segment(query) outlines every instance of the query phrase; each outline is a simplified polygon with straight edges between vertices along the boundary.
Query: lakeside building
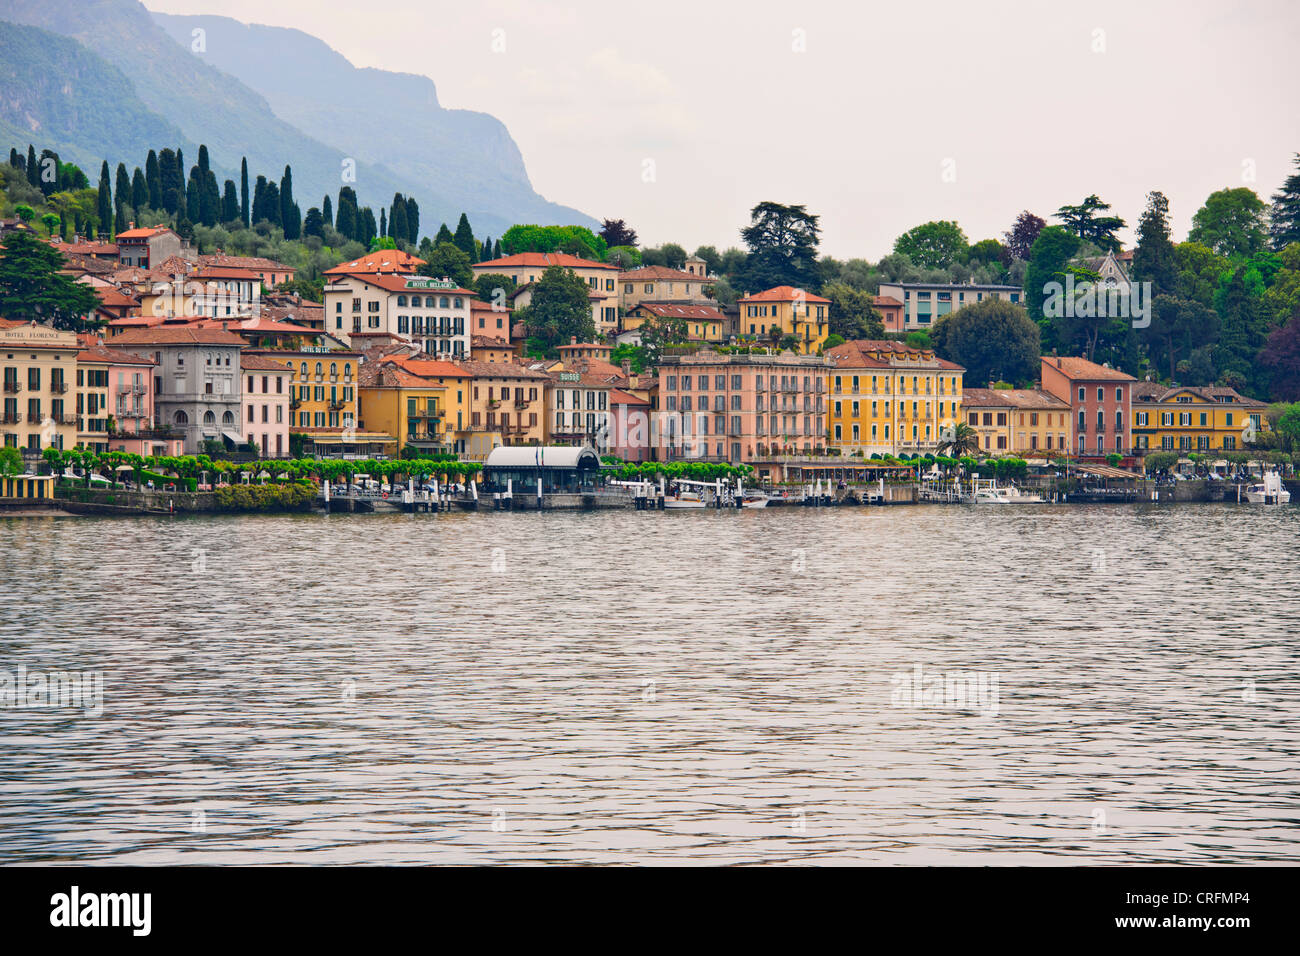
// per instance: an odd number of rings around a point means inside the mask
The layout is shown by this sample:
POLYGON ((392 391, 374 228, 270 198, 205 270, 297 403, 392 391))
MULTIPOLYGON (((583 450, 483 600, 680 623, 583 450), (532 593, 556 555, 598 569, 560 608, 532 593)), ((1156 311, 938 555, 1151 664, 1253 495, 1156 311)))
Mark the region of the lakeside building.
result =
POLYGON ((285 363, 259 354, 246 353, 241 355, 240 366, 243 377, 242 401, 243 409, 243 434, 246 442, 256 442, 262 457, 287 457, 289 453, 289 434, 292 373, 285 363))
POLYGON ((326 270, 322 274, 330 276, 377 274, 415 275, 421 266, 427 264, 424 260, 398 249, 380 249, 326 270))
POLYGON ((198 255, 199 267, 232 268, 246 270, 255 274, 264 289, 270 290, 283 283, 293 280, 296 273, 294 267, 263 257, 229 255, 219 250, 215 253, 198 255))
POLYGON ((162 326, 157 328, 127 330, 107 341, 105 348, 152 356, 154 363, 156 417, 159 425, 184 433, 184 454, 203 454, 205 442, 220 442, 232 450, 245 442, 241 432, 240 355, 245 345, 244 339, 225 330, 162 326))
POLYGON ((132 222, 129 229, 116 235, 119 266, 148 269, 173 256, 193 259, 193 249, 183 241, 180 235, 170 228, 162 226, 136 228, 132 222))
POLYGON ((76 396, 77 443, 95 452, 124 451, 142 455, 182 454, 183 439, 155 426, 154 388, 156 364, 153 358, 107 347, 96 338, 77 353, 76 396))
POLYGON ((1137 379, 1124 372, 1077 357, 1044 356, 1041 360, 1041 389, 1070 404, 1074 426, 1075 452, 1081 457, 1102 457, 1114 453, 1126 457, 1132 454, 1132 389, 1137 379))
POLYGON ((455 363, 473 377, 469 383, 468 422, 457 432, 458 454, 473 460, 483 460, 492 449, 500 445, 540 445, 545 441, 546 418, 546 391, 552 382, 550 376, 542 370, 506 363, 475 362, 471 360, 455 363))
POLYGON ((544 406, 547 411, 547 425, 544 443, 552 445, 588 445, 604 450, 609 446, 610 424, 610 394, 613 387, 609 376, 592 372, 587 360, 579 360, 569 366, 547 371, 551 380, 547 388, 547 398, 544 406))
POLYGON ((653 407, 650 400, 621 388, 613 387, 609 393, 609 430, 608 453, 625 461, 640 462, 652 460, 651 427, 653 407))
POLYGON ((470 301, 470 325, 471 335, 500 340, 509 348, 512 332, 513 310, 502 302, 484 302, 476 298, 470 301))
POLYGON ((547 268, 558 266, 572 271, 589 286, 593 322, 598 333, 611 335, 617 332, 619 315, 618 266, 562 253, 523 252, 474 264, 470 267, 476 280, 485 275, 496 274, 508 276, 517 288, 511 302, 514 308, 519 308, 527 305, 531 297, 529 287, 541 279, 547 268))
POLYGON ((1151 451, 1210 452, 1230 452, 1246 449, 1248 436, 1260 434, 1269 427, 1264 415, 1267 404, 1241 395, 1232 388, 1212 386, 1200 387, 1166 386, 1150 382, 1140 382, 1133 385, 1132 408, 1132 430, 1135 453, 1144 454, 1151 451))
POLYGON ((459 454, 463 447, 458 432, 464 429, 469 409, 468 392, 471 374, 452 362, 425 359, 399 353, 380 357, 364 363, 360 369, 361 385, 359 408, 359 428, 393 435, 397 455, 409 445, 425 453, 451 451, 459 454))
POLYGON ((718 354, 706 348, 694 354, 663 357, 658 370, 660 408, 654 414, 656 458, 663 461, 685 458, 701 458, 739 464, 772 454, 810 453, 823 446, 826 409, 826 373, 833 366, 827 358, 790 352, 759 354, 718 354))
POLYGON ((974 304, 988 298, 998 298, 1016 304, 1023 304, 1024 295, 1022 287, 992 284, 912 283, 900 283, 880 282, 878 297, 889 297, 902 303, 903 328, 889 331, 910 331, 929 328, 941 317, 964 306, 974 304))
POLYGON ((346 344, 354 346, 353 336, 387 335, 414 344, 429 356, 444 359, 464 358, 470 355, 471 307, 476 293, 459 287, 452 280, 376 272, 332 276, 324 290, 326 331, 346 344))
POLYGON ((935 451, 941 443, 943 429, 960 421, 964 367, 937 357, 933 349, 921 348, 890 340, 855 340, 827 349, 825 355, 834 365, 829 371, 827 430, 829 445, 848 455, 923 453, 935 451))
POLYGON ((78 419, 69 400, 69 393, 76 374, 76 359, 80 346, 75 333, 62 331, 37 323, 0 320, 0 359, 3 363, 3 414, 0 420, 5 445, 19 448, 27 457, 39 457, 45 448, 71 449, 76 445, 78 419))
POLYGON ((797 341, 797 352, 806 355, 814 355, 823 347, 828 336, 828 312, 830 300, 790 286, 781 286, 740 298, 737 303, 740 310, 740 336, 743 340, 778 343, 785 335, 792 335, 797 341))
POLYGON ((645 302, 714 305, 713 301, 703 293, 715 281, 704 274, 702 259, 697 263, 687 263, 699 270, 695 272, 685 271, 663 266, 646 266, 618 273, 619 304, 625 314, 645 302))
POLYGON ((992 455, 1011 454, 1023 457, 1049 457, 1068 454, 1073 447, 1071 427, 1072 420, 1070 404, 1041 389, 996 389, 990 388, 964 388, 962 401, 967 423, 977 434, 981 451, 992 455))

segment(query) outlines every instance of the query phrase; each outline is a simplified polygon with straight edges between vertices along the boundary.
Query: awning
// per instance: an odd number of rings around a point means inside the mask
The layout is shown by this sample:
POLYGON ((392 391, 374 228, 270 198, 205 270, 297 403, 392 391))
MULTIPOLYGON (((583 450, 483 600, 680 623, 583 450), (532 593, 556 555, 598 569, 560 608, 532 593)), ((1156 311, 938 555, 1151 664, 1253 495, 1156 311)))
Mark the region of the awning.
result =
POLYGON ((237 446, 245 443, 245 440, 241 436, 236 433, 222 430, 221 434, 225 440, 237 446))

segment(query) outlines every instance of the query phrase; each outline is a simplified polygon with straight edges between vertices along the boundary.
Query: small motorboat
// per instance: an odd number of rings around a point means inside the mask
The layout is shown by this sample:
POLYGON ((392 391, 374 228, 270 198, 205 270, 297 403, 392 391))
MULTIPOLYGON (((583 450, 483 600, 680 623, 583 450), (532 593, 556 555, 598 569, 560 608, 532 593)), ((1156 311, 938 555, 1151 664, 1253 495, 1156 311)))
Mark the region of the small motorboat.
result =
POLYGON ((1280 473, 1270 472, 1263 476, 1263 482, 1250 485, 1245 492, 1246 499, 1251 503, 1258 504, 1285 504, 1290 502, 1290 492, 1283 486, 1280 473))
POLYGON ((1045 499, 1039 495, 1023 492, 1014 485, 998 486, 994 480, 986 483, 978 481, 975 493, 972 499, 975 503, 988 504, 1031 504, 1046 503, 1045 499))

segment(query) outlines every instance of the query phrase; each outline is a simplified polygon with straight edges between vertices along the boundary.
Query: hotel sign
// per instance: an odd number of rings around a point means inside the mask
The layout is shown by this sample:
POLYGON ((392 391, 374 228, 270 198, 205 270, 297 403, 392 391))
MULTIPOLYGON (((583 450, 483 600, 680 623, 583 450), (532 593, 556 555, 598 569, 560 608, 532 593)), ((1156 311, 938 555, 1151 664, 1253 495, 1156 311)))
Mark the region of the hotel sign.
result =
POLYGON ((62 331, 38 324, 29 323, 0 331, 0 341, 14 347, 29 346, 72 348, 77 346, 76 334, 69 331, 62 331))
POLYGON ((406 289, 440 289, 451 290, 459 287, 455 283, 447 279, 419 278, 408 278, 405 285, 406 289))
POLYGON ((560 372, 558 375, 558 381, 563 382, 578 383, 580 380, 580 374, 575 372, 560 372))

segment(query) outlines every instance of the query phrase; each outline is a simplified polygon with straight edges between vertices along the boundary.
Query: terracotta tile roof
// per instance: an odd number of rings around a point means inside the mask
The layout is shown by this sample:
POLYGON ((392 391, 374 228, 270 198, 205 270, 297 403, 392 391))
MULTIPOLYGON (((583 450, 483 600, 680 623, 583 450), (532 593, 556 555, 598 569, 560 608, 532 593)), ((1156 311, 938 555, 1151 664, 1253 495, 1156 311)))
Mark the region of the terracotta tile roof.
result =
POLYGON ((1010 389, 964 388, 962 394, 962 407, 1009 407, 1029 410, 1038 409, 1058 411, 1070 409, 1070 405, 1057 397, 1039 389, 1028 389, 1024 390, 1010 389))
POLYGON ((168 324, 152 328, 137 328, 129 329, 113 337, 107 344, 113 347, 132 345, 198 344, 215 345, 231 345, 242 346, 246 344, 242 338, 234 333, 217 328, 213 329, 197 328, 190 325, 172 325, 168 324))
POLYGON ((545 380, 550 378, 545 372, 511 363, 492 363, 473 360, 462 360, 456 363, 460 368, 475 377, 496 378, 516 378, 545 380))
POLYGON ((617 388, 611 388, 609 402, 611 406, 618 405, 627 405, 650 406, 650 401, 638 397, 630 393, 617 388))
POLYGON ((876 305, 890 307, 902 307, 904 303, 895 297, 888 295, 877 295, 873 297, 873 304, 876 305))
POLYGON ((420 266, 424 265, 425 261, 401 250, 381 249, 327 270, 324 275, 353 275, 383 273, 400 274, 414 274, 420 266))
POLYGON ((776 287, 739 299, 738 303, 757 302, 789 302, 801 297, 802 301, 829 304, 830 300, 791 286, 786 285, 776 287))
POLYGON ((180 275, 187 275, 195 269, 195 264, 179 255, 172 255, 153 266, 150 271, 165 273, 169 276, 180 275))
POLYGON ((127 294, 116 288, 97 290, 102 306, 109 307, 132 307, 140 305, 138 299, 133 296, 127 294))
POLYGON ((161 226, 154 227, 143 227, 130 229, 124 232, 118 233, 116 237, 119 241, 123 239, 147 239, 154 236, 170 232, 175 235, 174 231, 167 227, 161 226))
POLYGON ((497 337, 477 334, 471 336, 471 346, 477 348, 496 348, 509 350, 513 348, 508 341, 497 337))
POLYGON ((277 361, 260 354, 240 354, 240 368, 247 370, 262 370, 289 373, 290 369, 287 361, 277 361))
POLYGON ((321 334, 319 330, 282 321, 276 321, 264 315, 247 318, 198 318, 186 324, 190 327, 205 329, 222 329, 223 325, 233 332, 317 336, 321 334))
POLYGON ((1051 366, 1066 375, 1069 379, 1077 381, 1137 381, 1134 377, 1121 371, 1094 363, 1081 357, 1062 357, 1042 356, 1042 364, 1051 366))
MULTIPOLYGON (((497 312, 509 316, 513 310, 505 306, 498 308, 494 307, 493 303, 481 301, 477 298, 469 304, 472 312, 497 312)), ((477 295, 476 292, 471 294, 477 295)))
POLYGON ((65 254, 96 255, 115 255, 119 252, 117 244, 109 242, 83 241, 70 243, 55 243, 56 247, 65 254))
POLYGON ((257 257, 230 255, 219 252, 199 256, 199 264, 223 267, 232 267, 248 269, 256 271, 282 271, 291 273, 295 271, 292 267, 264 257, 257 257))
POLYGON ((658 281, 707 282, 706 277, 692 274, 666 266, 644 266, 639 268, 620 272, 619 277, 619 282, 658 281))
POLYGON ((205 265, 195 270, 192 274, 193 279, 228 279, 248 281, 260 281, 260 276, 258 272, 248 269, 229 266, 205 265))
POLYGON ((824 355, 835 360, 836 366, 843 368, 897 368, 901 367, 934 368, 943 370, 964 371, 964 367, 950 361, 936 357, 932 350, 910 347, 905 343, 892 340, 853 340, 826 350, 824 355))
POLYGON ((377 273, 369 274, 357 274, 349 273, 346 277, 355 279, 369 285, 384 289, 390 292, 410 292, 429 295, 440 295, 447 294, 473 297, 478 294, 474 291, 457 287, 444 289, 440 288, 411 288, 407 286, 407 280, 416 277, 408 274, 377 273))
POLYGON ((571 269, 598 269, 618 271, 618 266, 562 253, 547 253, 525 252, 474 264, 473 269, 488 272, 500 272, 504 269, 522 267, 545 268, 551 266, 559 266, 571 269))
POLYGON ((383 362, 394 362, 406 370, 421 377, 446 378, 444 377, 463 378, 470 378, 470 373, 452 362, 442 360, 417 358, 412 356, 386 357, 383 362))
POLYGON ((1267 407, 1267 403, 1243 396, 1234 389, 1228 387, 1210 386, 1168 386, 1153 382, 1137 382, 1132 388, 1132 403, 1137 404, 1165 404, 1178 405, 1173 399, 1180 394, 1191 394, 1200 397, 1209 403, 1220 405, 1234 405, 1263 408, 1267 407))
POLYGON ((679 318, 689 320, 715 321, 720 322, 726 319, 724 315, 714 307, 701 305, 680 304, 661 302, 641 302, 635 308, 644 309, 654 315, 661 317, 679 318))
POLYGON ((124 351, 111 350, 102 344, 97 343, 84 349, 77 354, 76 361, 80 363, 130 365, 145 365, 152 366, 156 364, 152 358, 124 351))

